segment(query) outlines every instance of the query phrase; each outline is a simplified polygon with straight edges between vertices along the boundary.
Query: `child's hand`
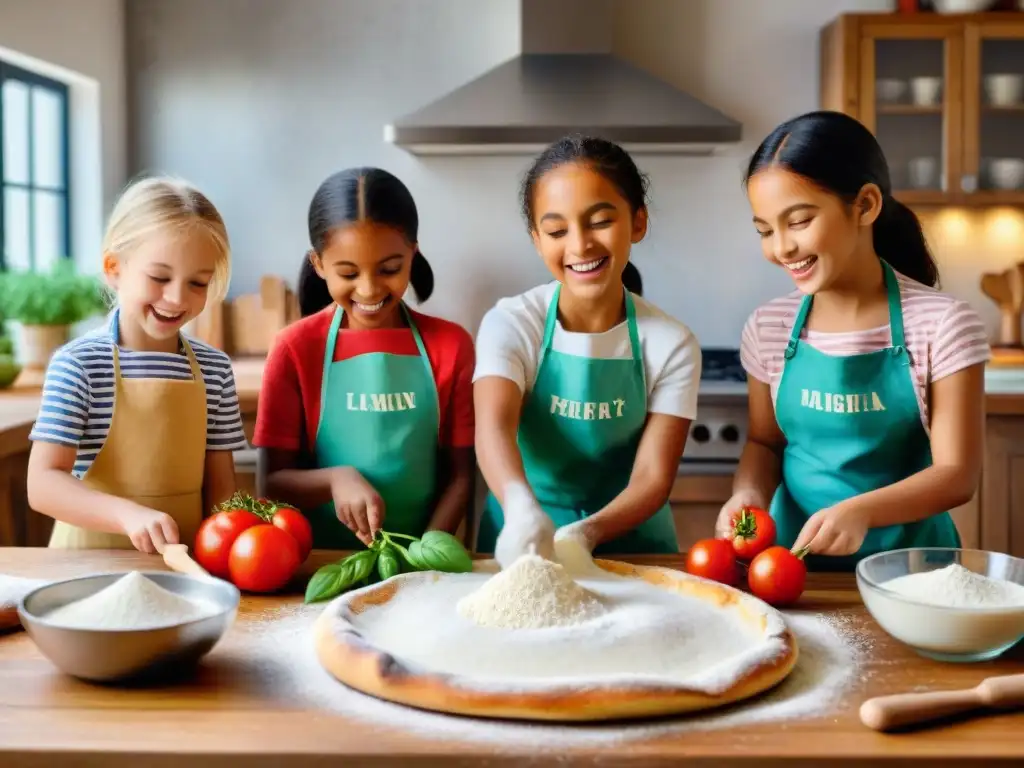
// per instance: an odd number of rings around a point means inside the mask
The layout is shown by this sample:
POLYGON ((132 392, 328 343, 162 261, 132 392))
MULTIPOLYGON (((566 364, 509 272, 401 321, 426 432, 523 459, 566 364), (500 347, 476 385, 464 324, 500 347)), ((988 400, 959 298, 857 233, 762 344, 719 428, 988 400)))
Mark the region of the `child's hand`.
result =
POLYGON ((149 554, 162 553, 166 545, 179 543, 179 529, 174 519, 170 515, 140 505, 134 509, 123 519, 122 526, 124 534, 129 537, 134 547, 141 552, 149 554))
POLYGON ((733 517, 745 507, 751 507, 766 508, 760 494, 750 490, 744 490, 736 493, 724 504, 716 521, 715 538, 733 538, 732 528, 733 517))
POLYGON ((817 555, 840 556, 855 554, 863 544, 869 529, 868 522, 862 512, 856 506, 843 502, 819 511, 810 517, 804 525, 792 549, 796 551, 805 547, 812 553, 817 555))
POLYGON ((519 557, 525 554, 534 554, 549 560, 554 560, 554 526, 550 518, 539 505, 528 487, 521 483, 510 483, 505 489, 503 505, 504 524, 497 538, 495 546, 495 558, 503 570, 507 568, 519 557))
POLYGON ((365 545, 370 546, 373 540, 373 534, 382 528, 385 512, 383 500, 377 492, 358 471, 351 467, 339 467, 336 472, 331 484, 333 499, 338 519, 358 537, 365 545))

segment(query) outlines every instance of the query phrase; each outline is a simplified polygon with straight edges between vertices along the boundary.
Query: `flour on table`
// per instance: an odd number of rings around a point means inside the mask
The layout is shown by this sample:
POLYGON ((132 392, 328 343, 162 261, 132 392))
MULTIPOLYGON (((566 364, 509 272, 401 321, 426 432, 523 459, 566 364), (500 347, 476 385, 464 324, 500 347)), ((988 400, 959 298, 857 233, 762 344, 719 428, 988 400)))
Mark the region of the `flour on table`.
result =
POLYGON ((574 625, 593 619, 605 611, 598 597, 575 582, 568 574, 563 566, 539 556, 527 554, 520 557, 509 567, 490 577, 475 591, 462 597, 457 604, 458 614, 480 626, 510 629, 531 629, 574 625))
POLYGON ((17 626, 21 623, 17 613, 18 606, 22 598, 36 588, 45 584, 43 580, 0 574, 0 631, 17 626))
POLYGON ((208 665, 221 665, 218 675, 239 674, 239 686, 258 686, 283 707, 307 709, 320 718, 333 714, 373 731, 411 735, 429 741, 456 741, 483 744, 497 751, 532 754, 668 738, 689 732, 710 731, 766 723, 834 717, 851 688, 858 684, 863 658, 871 655, 849 644, 845 635, 825 614, 787 613, 786 621, 798 639, 799 653, 798 663, 787 679, 767 693, 726 708, 647 722, 604 724, 560 724, 499 721, 442 714, 410 708, 366 695, 344 686, 324 670, 317 659, 311 632, 322 606, 299 604, 278 609, 258 610, 236 623, 204 662, 208 665))
POLYGON ((904 575, 882 583, 883 587, 907 598, 936 606, 962 608, 987 608, 1024 607, 1024 586, 1000 579, 995 579, 968 569, 957 563, 953 563, 941 569, 904 575))
POLYGON ((214 614, 219 609, 211 603, 191 600, 164 588, 137 571, 132 571, 96 593, 50 612, 43 617, 49 623, 78 629, 117 630, 132 630, 162 627, 200 619, 214 614))

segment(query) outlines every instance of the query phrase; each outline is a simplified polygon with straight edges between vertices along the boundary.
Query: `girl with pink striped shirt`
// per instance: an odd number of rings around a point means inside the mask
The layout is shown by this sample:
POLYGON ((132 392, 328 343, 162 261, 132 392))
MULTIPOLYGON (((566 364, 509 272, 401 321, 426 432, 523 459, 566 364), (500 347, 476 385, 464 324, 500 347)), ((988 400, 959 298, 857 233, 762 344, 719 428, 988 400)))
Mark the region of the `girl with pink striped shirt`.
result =
POLYGON ((765 139, 750 160, 745 185, 765 258, 790 273, 798 290, 757 308, 744 327, 741 355, 749 380, 749 431, 730 498, 717 521, 718 535, 728 535, 731 518, 742 506, 768 507, 777 527, 778 543, 796 549, 807 547, 810 568, 846 571, 874 552, 914 546, 959 547, 961 542, 948 510, 968 501, 976 490, 981 471, 984 412, 984 366, 990 355, 985 326, 968 305, 934 289, 939 277, 915 214, 893 198, 887 161, 872 133, 855 119, 837 112, 812 112, 783 123, 765 139))

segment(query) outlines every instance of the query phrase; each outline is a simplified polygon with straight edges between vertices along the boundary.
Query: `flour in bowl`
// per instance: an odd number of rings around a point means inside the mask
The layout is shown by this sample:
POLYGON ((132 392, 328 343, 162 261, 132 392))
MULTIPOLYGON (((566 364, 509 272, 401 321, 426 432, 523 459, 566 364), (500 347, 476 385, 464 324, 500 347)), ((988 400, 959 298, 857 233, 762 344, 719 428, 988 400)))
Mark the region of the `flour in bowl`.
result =
POLYGON ((953 563, 941 569, 904 575, 882 583, 883 587, 909 599, 937 606, 959 608, 993 608, 1024 607, 1024 586, 1000 579, 995 579, 968 569, 957 563, 953 563))
POLYGON ((457 604, 457 610, 460 615, 480 626, 510 629, 532 629, 575 625, 597 617, 605 611, 597 596, 574 581, 562 565, 536 555, 522 555, 510 567, 492 576, 475 591, 461 598, 457 604))
POLYGON ((217 612, 218 608, 210 602, 191 600, 166 589, 136 571, 132 571, 112 584, 87 597, 56 609, 45 615, 46 622, 68 628, 98 630, 136 630, 170 626, 207 617, 217 612))

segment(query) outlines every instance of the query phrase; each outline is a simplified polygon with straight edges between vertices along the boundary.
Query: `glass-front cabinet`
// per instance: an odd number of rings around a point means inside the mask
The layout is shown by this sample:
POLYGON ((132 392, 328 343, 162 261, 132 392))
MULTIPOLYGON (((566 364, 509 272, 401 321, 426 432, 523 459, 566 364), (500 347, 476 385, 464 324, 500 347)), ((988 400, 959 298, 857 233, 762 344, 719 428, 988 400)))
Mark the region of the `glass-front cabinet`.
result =
POLYGON ((843 15, 823 31, 821 42, 821 107, 848 112, 874 131, 888 159, 896 197, 910 205, 947 204, 991 205, 1024 204, 1024 13, 992 13, 949 16, 921 13, 906 15, 899 14, 843 15))

